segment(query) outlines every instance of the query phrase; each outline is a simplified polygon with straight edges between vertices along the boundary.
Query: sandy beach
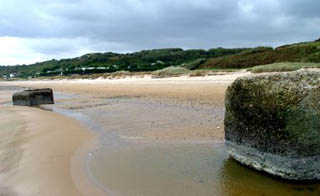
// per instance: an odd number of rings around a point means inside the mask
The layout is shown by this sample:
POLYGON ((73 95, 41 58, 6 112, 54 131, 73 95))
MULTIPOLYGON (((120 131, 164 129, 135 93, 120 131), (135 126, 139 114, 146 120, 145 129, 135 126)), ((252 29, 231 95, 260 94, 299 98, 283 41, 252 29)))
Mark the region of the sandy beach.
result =
MULTIPOLYGON (((93 195, 92 192, 99 196, 99 191, 94 188, 86 178, 81 160, 81 156, 87 155, 79 152, 80 147, 85 150, 85 145, 93 141, 94 135, 77 121, 53 112, 41 110, 40 108, 1 106, 1 129, 6 131, 1 132, 1 154, 5 155, 1 160, 1 183, 0 194, 5 195, 80 195, 80 191, 83 193, 93 195), (10 130, 14 130, 15 135, 10 130)), ((115 98, 120 97, 143 98, 147 100, 166 101, 173 103, 201 104, 213 106, 223 107, 224 93, 228 85, 237 77, 247 73, 239 73, 235 75, 224 75, 205 78, 185 78, 153 79, 149 78, 141 79, 134 78, 114 80, 76 80, 54 81, 27 81, 3 82, 0 86, 12 86, 38 88, 47 87, 52 88, 56 92, 72 93, 80 96, 72 98, 73 104, 62 107, 83 107, 87 108, 94 107, 94 104, 101 103, 101 98, 115 98)), ((137 131, 147 127, 145 124, 137 126, 135 130, 128 133, 121 133, 125 137, 142 137, 157 140, 166 140, 195 139, 210 140, 214 138, 218 140, 223 140, 223 126, 220 119, 219 125, 214 125, 215 129, 207 125, 181 126, 163 128, 155 134, 149 131, 137 131)), ((11 93, 2 89, 0 102, 4 104, 11 103, 11 93)), ((62 98, 55 100, 59 103, 64 103, 67 99, 62 98)), ((124 124, 119 120, 114 119, 112 124, 124 124)), ((131 115, 137 114, 142 109, 136 108, 131 115)))
POLYGON ((278 181, 242 167, 229 159, 224 146, 224 95, 227 88, 236 78, 250 74, 246 71, 205 77, 184 77, 157 79, 132 77, 113 80, 57 80, 0 82, 0 101, 1 105, 0 116, 0 195, 10 196, 21 195, 88 195, 92 196, 107 195, 220 195, 224 196, 237 195, 244 196, 261 194, 272 195, 276 193, 302 195, 311 190, 310 195, 319 193, 317 186, 297 185, 278 181), (56 104, 44 106, 40 108, 32 107, 11 106, 11 96, 14 92, 29 88, 41 88, 48 87, 54 90, 56 104), (259 184, 254 188, 250 187, 252 183, 259 184))
MULTIPOLYGON (((223 140, 223 132, 224 95, 227 88, 236 78, 250 74, 249 72, 238 72, 234 73, 225 73, 218 75, 203 77, 181 77, 157 79, 153 79, 147 75, 145 78, 138 78, 134 77, 109 80, 105 79, 89 80, 21 81, 2 83, 2 85, 8 85, 29 88, 51 88, 56 92, 75 95, 71 97, 63 97, 55 101, 62 104, 54 107, 65 109, 80 109, 87 110, 99 106, 104 107, 104 110, 117 112, 121 110, 128 115, 115 118, 110 122, 103 119, 100 121, 106 128, 116 124, 129 125, 126 127, 121 127, 122 130, 128 129, 140 122, 127 122, 131 120, 134 121, 132 117, 140 113, 145 116, 147 116, 145 121, 160 121, 159 118, 166 117, 161 121, 167 121, 171 118, 182 122, 180 126, 173 122, 174 125, 167 127, 160 127, 161 131, 156 134, 149 130, 156 127, 149 127, 144 124, 135 128, 130 134, 125 136, 134 137, 141 137, 160 140, 165 139, 196 139, 209 140, 214 139, 223 140), (196 109, 192 106, 201 107, 207 107, 207 110, 218 109, 217 113, 208 117, 201 117, 210 123, 199 122, 193 123, 187 123, 192 121, 192 115, 199 120, 202 114, 194 112, 196 109), (177 105, 184 105, 190 107, 187 112, 187 109, 176 111, 167 111, 163 110, 153 114, 154 120, 146 114, 159 109, 151 106, 160 103, 159 108, 167 108, 166 104, 177 105), (110 106, 110 102, 116 99, 135 99, 150 103, 148 106, 135 103, 121 104, 110 106), (182 117, 179 119, 174 118, 178 116, 182 117), (189 111, 194 109, 193 113, 189 111), (148 130, 146 131, 137 131, 139 130, 148 130)), ((11 101, 9 100, 2 100, 3 104, 11 101)), ((102 116, 98 115, 94 118, 98 119, 102 116)))
MULTIPOLYGON (((198 78, 183 78, 156 79, 146 78, 142 79, 130 78, 115 80, 74 80, 52 81, 27 81, 3 82, 0 86, 12 86, 30 88, 39 88, 46 87, 53 88, 54 92, 68 93, 76 96, 70 97, 61 97, 56 100, 59 109, 87 109, 99 106, 108 107, 100 109, 116 112, 128 111, 128 115, 123 115, 107 121, 103 118, 101 122, 104 126, 126 131, 117 133, 124 138, 143 138, 151 141, 206 140, 223 140, 223 116, 224 94, 227 87, 238 76, 249 74, 241 72, 241 73, 198 78), (220 108, 216 117, 218 122, 213 122, 209 119, 207 124, 200 121, 191 121, 187 119, 192 119, 199 114, 193 112, 195 105, 198 109, 202 106, 220 108), (143 104, 135 102, 128 102, 110 106, 110 99, 144 99, 143 104), (156 110, 155 117, 141 122, 140 118, 130 118, 140 113, 145 117, 156 110), (174 110, 158 110, 160 107, 169 108, 177 104, 183 105, 183 109, 174 110), (159 126, 154 126, 158 119, 159 126), (178 117, 184 115, 183 120, 178 117), (176 123, 169 120, 173 118, 176 123), (122 121, 128 121, 127 125, 122 121), (105 98, 109 101, 104 103, 105 98), (149 104, 148 109, 145 104, 149 104)), ((8 131, 1 131, 1 154, 3 154, 1 161, 0 194, 5 195, 98 195, 103 193, 94 187, 86 175, 83 161, 87 155, 86 153, 87 145, 94 142, 95 135, 77 120, 49 111, 42 110, 38 108, 5 106, 1 106, 1 128, 8 131)), ((10 103, 11 93, 2 89, 1 103, 6 104, 10 103)), ((99 120, 99 113, 96 114, 95 118, 99 120)))
POLYGON ((201 77, 188 77, 184 76, 180 77, 156 79, 152 79, 151 76, 145 76, 144 78, 134 77, 115 79, 78 80, 60 80, 22 81, 8 82, 10 83, 3 82, 2 85, 7 85, 38 88, 47 87, 51 88, 55 91, 80 94, 83 95, 92 95, 92 97, 102 97, 106 98, 123 96, 132 97, 139 97, 166 100, 171 100, 181 102, 186 102, 199 104, 216 105, 223 106, 224 94, 227 87, 230 84, 237 78, 251 74, 250 72, 241 71, 239 72, 223 73, 211 76, 201 77))

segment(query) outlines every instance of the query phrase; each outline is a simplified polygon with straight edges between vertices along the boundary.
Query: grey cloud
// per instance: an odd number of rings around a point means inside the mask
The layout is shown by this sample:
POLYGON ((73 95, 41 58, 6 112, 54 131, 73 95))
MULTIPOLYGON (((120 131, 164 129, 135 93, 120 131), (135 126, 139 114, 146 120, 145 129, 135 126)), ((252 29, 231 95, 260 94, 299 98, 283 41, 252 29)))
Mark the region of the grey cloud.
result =
POLYGON ((110 51, 125 52, 151 48, 174 47, 194 48, 231 47, 242 47, 264 45, 276 46, 282 44, 316 39, 319 34, 320 15, 317 9, 320 5, 318 0, 259 0, 187 0, 183 1, 161 0, 57 0, 28 0, 22 1, 14 0, 8 1, 0 0, 2 4, 0 8, 0 36, 7 36, 33 39, 48 40, 41 42, 35 42, 29 46, 33 51, 49 55, 67 53, 74 54, 84 50, 93 51, 110 51))
POLYGON ((298 0, 290 0, 292 1, 287 1, 281 2, 282 7, 284 12, 289 15, 298 18, 319 18, 320 16, 319 7, 320 9, 320 1, 316 0, 302 0, 304 1, 298 0))

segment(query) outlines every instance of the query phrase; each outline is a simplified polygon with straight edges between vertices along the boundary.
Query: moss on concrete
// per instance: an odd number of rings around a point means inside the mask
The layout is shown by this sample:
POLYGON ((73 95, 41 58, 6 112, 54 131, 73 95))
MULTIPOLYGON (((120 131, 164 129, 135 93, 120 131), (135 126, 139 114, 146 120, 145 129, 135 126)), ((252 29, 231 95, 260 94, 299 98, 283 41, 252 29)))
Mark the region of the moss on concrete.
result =
POLYGON ((299 71, 291 73, 272 74, 256 76, 238 79, 228 88, 226 96, 226 111, 225 120, 226 140, 256 148, 261 151, 295 157, 313 156, 320 153, 320 105, 318 101, 320 97, 320 73, 312 71, 299 71))

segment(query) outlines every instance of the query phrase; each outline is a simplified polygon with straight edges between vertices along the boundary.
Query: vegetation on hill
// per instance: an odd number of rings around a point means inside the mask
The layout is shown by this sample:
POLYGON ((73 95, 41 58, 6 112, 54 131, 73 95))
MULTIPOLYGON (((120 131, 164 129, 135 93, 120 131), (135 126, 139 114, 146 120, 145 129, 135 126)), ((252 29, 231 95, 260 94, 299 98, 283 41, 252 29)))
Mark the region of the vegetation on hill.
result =
POLYGON ((263 65, 268 64, 284 62, 309 62, 320 63, 320 44, 319 40, 314 42, 308 42, 289 45, 285 45, 274 49, 267 47, 260 47, 252 49, 253 50, 244 51, 241 53, 229 56, 216 58, 210 58, 204 63, 199 66, 199 68, 247 68, 259 65, 263 65))
MULTIPOLYGON (((87 54, 80 57, 69 59, 55 60, 55 59, 30 65, 4 66, 0 66, 0 77, 5 78, 14 77, 27 78, 55 76, 64 75, 62 76, 108 73, 112 73, 120 71, 137 72, 151 72, 173 66, 183 68, 190 70, 202 69, 217 70, 230 70, 247 68, 251 68, 255 66, 271 64, 272 70, 278 66, 278 70, 296 69, 297 64, 277 64, 287 62, 320 63, 320 40, 312 42, 306 42, 282 46, 274 49, 270 47, 244 48, 236 48, 232 49, 218 48, 207 50, 198 49, 186 50, 178 48, 163 49, 145 50, 138 52, 123 54, 109 52, 105 53, 97 53, 87 54)), ((261 67, 253 69, 254 70, 261 70, 261 67)), ((168 70, 173 72, 173 67, 168 70)))
POLYGON ((208 58, 218 57, 235 54, 249 49, 243 48, 229 49, 219 48, 207 50, 195 49, 189 50, 185 50, 178 48, 172 48, 170 49, 164 49, 144 50, 139 52, 123 54, 114 53, 110 52, 106 53, 99 53, 87 54, 80 57, 71 59, 53 60, 37 63, 31 65, 5 66, 0 66, 0 76, 4 76, 8 77, 12 74, 17 76, 26 78, 29 77, 50 76, 63 75, 70 75, 77 74, 81 75, 85 74, 102 73, 107 73, 116 72, 122 70, 134 72, 141 71, 153 71, 165 68, 171 66, 185 66, 190 69, 194 69, 208 58))
POLYGON ((284 72, 295 71, 299 69, 306 68, 320 68, 320 63, 272 63, 274 64, 262 65, 253 67, 248 70, 254 73, 273 72, 284 72))

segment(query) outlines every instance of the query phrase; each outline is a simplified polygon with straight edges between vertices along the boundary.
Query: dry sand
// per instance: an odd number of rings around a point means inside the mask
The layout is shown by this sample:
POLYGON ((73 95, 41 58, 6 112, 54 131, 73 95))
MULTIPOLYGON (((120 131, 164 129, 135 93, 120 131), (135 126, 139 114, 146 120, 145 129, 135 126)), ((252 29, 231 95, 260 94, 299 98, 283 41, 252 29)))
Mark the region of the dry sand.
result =
POLYGON ((77 80, 29 81, 3 82, 2 85, 12 85, 26 87, 39 88, 46 87, 51 88, 55 91, 70 93, 74 93, 90 95, 93 97, 105 97, 103 98, 124 96, 133 97, 139 97, 182 102, 223 106, 224 102, 224 94, 227 87, 230 83, 231 84, 236 78, 252 74, 248 72, 243 71, 239 72, 234 72, 221 75, 202 77, 181 77, 157 79, 151 79, 150 77, 138 78, 133 77, 114 80, 109 79, 85 80, 77 80))

